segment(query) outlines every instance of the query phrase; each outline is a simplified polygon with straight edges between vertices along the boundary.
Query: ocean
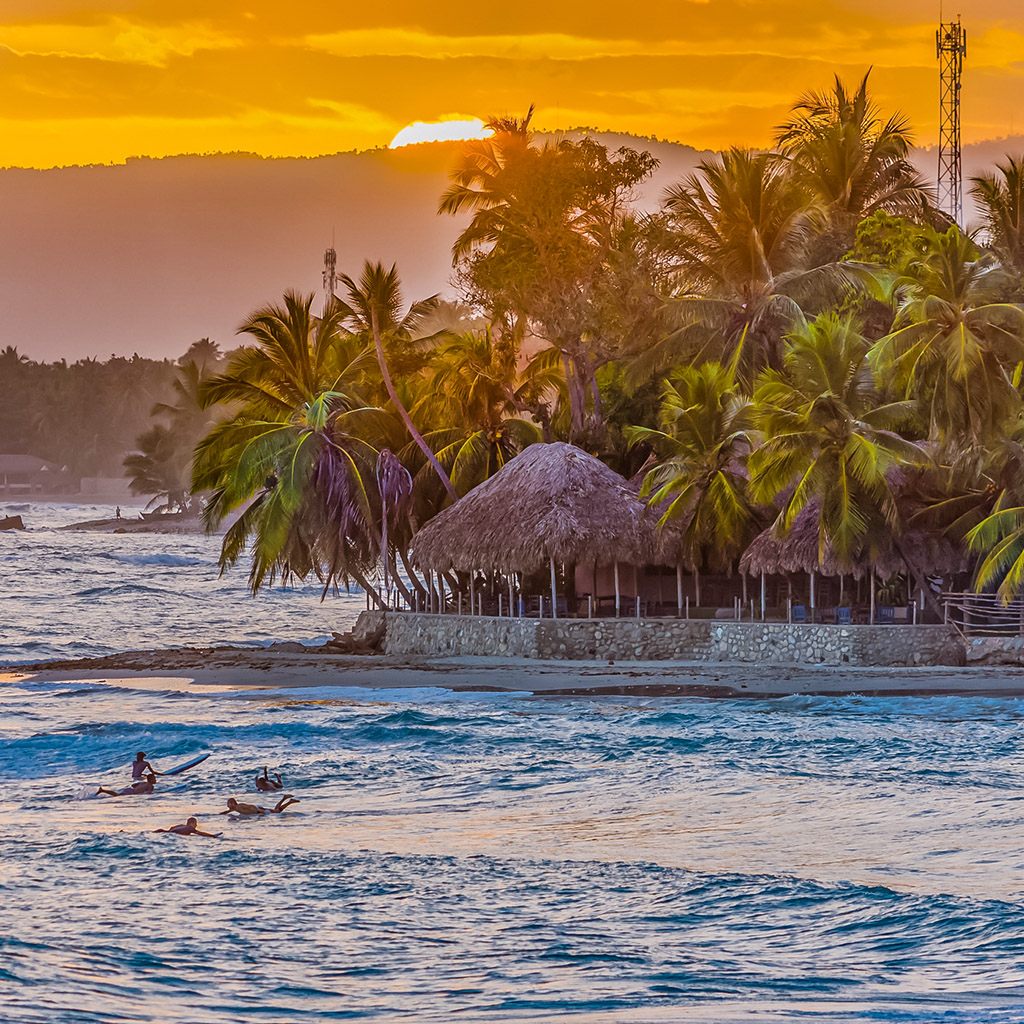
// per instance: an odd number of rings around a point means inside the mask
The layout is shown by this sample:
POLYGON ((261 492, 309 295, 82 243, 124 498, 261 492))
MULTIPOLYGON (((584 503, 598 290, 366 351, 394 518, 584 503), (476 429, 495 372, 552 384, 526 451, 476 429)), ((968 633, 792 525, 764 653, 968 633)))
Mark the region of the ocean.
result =
MULTIPOLYGON (((441 689, 276 688, 272 678, 260 689, 195 688, 180 680, 19 681, 0 688, 0 1022, 213 1024, 307 1021, 847 1022, 1024 1022, 1024 702, 982 697, 707 699, 451 692, 441 689), (174 793, 79 800, 86 787, 123 784, 137 749, 161 769, 209 752, 174 793), (242 821, 220 815, 229 796, 271 807, 276 797, 255 792, 253 778, 266 764, 300 802, 278 815, 242 821), (217 839, 155 834, 191 814, 217 839)), ((205 538, 32 533, 0 544, 18 568, 0 583, 6 660, 172 644, 321 638, 363 605, 359 595, 320 605, 318 590, 248 599, 243 571, 216 578, 214 543, 205 538)))

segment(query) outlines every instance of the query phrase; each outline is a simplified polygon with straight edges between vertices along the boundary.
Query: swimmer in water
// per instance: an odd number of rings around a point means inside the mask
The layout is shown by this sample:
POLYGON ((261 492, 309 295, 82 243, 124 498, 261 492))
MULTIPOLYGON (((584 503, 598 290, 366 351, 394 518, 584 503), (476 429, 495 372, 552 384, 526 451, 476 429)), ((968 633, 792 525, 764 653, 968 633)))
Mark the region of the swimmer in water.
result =
POLYGON ((271 792, 283 789, 283 782, 279 773, 275 773, 274 779, 269 778, 267 765, 264 767, 262 776, 257 775, 255 779, 256 789, 261 792, 271 792))
POLYGON ((219 813, 223 815, 235 812, 242 816, 263 816, 269 813, 280 813, 292 804, 301 802, 292 796, 285 794, 272 809, 268 809, 254 804, 238 802, 235 797, 227 798, 228 809, 219 813))
POLYGON ((214 838, 220 837, 223 833, 210 833, 203 831, 198 828, 198 820, 194 817, 189 817, 185 823, 173 826, 166 829, 158 829, 153 831, 156 833, 162 833, 186 836, 194 835, 198 836, 214 838))
POLYGON ((139 751, 131 766, 133 780, 141 780, 147 771, 154 774, 159 774, 146 759, 145 752, 139 751))
POLYGON ((119 791, 114 791, 100 786, 97 791, 97 795, 102 794, 115 797, 127 795, 139 795, 148 794, 154 792, 156 780, 156 776, 151 771, 142 780, 135 782, 119 791))

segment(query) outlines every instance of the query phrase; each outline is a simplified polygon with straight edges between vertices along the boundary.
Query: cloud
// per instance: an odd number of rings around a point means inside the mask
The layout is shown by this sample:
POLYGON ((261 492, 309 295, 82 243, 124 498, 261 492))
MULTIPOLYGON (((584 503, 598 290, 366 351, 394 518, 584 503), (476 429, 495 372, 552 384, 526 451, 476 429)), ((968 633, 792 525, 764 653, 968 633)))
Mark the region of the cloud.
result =
POLYGON ((0 26, 0 46, 19 56, 32 56, 74 58, 141 64, 165 67, 170 57, 188 57, 201 50, 227 49, 242 45, 241 39, 214 30, 200 23, 185 23, 174 26, 147 26, 133 23, 121 17, 114 17, 97 24, 75 24, 43 23, 0 26))

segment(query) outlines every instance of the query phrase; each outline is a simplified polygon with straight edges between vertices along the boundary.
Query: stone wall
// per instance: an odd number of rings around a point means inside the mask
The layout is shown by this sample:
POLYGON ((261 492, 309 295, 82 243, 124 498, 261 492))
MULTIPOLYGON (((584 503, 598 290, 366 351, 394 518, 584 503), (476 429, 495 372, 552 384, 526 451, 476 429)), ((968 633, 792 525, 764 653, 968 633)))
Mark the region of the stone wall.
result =
POLYGON ((967 664, 1020 666, 1024 664, 1024 637, 1017 635, 1013 636, 981 636, 969 637, 965 643, 967 664))
MULTIPOLYGON (((651 619, 528 619, 387 612, 386 616, 385 653, 393 656, 456 657, 465 656, 531 658, 561 660, 664 660, 848 666, 964 665, 964 645, 955 630, 946 626, 847 626, 725 622, 709 620, 651 619)), ((362 613, 366 616, 380 616, 380 612, 362 613)))

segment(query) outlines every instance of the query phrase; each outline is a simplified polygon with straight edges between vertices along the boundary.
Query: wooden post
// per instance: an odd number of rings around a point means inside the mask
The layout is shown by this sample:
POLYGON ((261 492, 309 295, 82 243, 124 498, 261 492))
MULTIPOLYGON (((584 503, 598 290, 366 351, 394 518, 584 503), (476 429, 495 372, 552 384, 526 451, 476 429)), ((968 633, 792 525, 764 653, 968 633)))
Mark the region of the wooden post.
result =
POLYGON ((593 618, 593 599, 594 595, 590 594, 588 597, 588 618, 593 618))
POLYGON ((747 576, 745 573, 741 573, 742 587, 742 605, 745 607, 748 601, 747 580, 747 576))
POLYGON ((503 593, 499 592, 498 597, 498 618, 502 617, 503 613, 503 593))
POLYGON ((681 562, 676 565, 677 612, 677 615, 681 617, 683 610, 684 597, 683 592, 683 570, 681 562))
POLYGON ((635 600, 635 617, 639 619, 640 617, 640 597, 637 593, 635 600))
POLYGON ((815 623, 815 573, 812 569, 810 573, 810 606, 811 622, 815 623))
POLYGON ((542 593, 538 597, 538 619, 543 619, 543 605, 544 597, 542 593))
POLYGON ((483 594, 482 592, 477 595, 478 609, 478 614, 482 617, 482 602, 483 594))
POLYGON ((761 576, 761 592, 760 599, 761 621, 765 621, 766 617, 766 577, 765 572, 762 571, 761 576))
POLYGON ((875 624, 876 614, 876 577, 872 568, 870 583, 870 607, 869 624, 875 624))
POLYGON ((557 619, 557 605, 556 582, 556 571, 553 557, 549 559, 550 563, 551 594, 552 596, 552 618, 557 619))
POLYGON ((462 614, 462 601, 463 595, 460 589, 458 596, 458 614, 461 618, 462 614))
POLYGON ((792 597, 787 595, 787 623, 792 625, 792 597))
POLYGON ((514 597, 513 574, 510 572, 508 579, 508 611, 509 617, 514 617, 514 597))
POLYGON ((470 615, 474 615, 476 612, 475 585, 475 576, 472 570, 470 573, 470 615))
POLYGON ((701 607, 701 587, 699 570, 695 568, 694 571, 695 595, 695 607, 701 607))
POLYGON ((617 559, 614 563, 614 578, 615 600, 615 612, 616 618, 620 617, 620 590, 619 567, 617 559))
POLYGON ((685 616, 686 620, 689 620, 690 603, 689 595, 687 595, 685 599, 685 616))

